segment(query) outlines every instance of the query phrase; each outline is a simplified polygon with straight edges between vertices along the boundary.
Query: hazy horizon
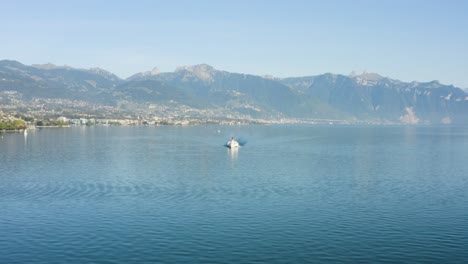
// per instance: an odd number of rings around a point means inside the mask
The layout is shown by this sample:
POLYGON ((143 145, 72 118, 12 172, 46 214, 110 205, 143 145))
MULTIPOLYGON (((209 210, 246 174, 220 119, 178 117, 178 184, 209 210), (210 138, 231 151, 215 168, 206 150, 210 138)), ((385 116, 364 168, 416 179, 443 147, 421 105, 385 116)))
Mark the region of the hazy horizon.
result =
MULTIPOLYGON (((151 72, 157 69, 158 73, 171 73, 175 72, 181 68, 190 67, 195 67, 205 65, 212 67, 217 71, 224 71, 229 72, 224 69, 220 69, 206 63, 200 63, 192 65, 182 65, 178 66, 172 70, 166 71, 162 71, 156 66, 152 68, 145 71, 139 72, 135 72, 125 77, 120 76, 116 73, 104 68, 96 66, 94 67, 92 66, 88 68, 80 68, 70 64, 58 65, 51 62, 45 63, 24 64, 26 65, 39 68, 48 67, 66 68, 68 67, 79 70, 86 70, 99 69, 107 71, 110 73, 115 75, 123 80, 125 80, 137 74, 151 72)), ((325 74, 334 74, 346 76, 359 76, 367 74, 377 74, 385 78, 401 81, 401 80, 394 78, 383 73, 374 72, 366 70, 360 72, 353 71, 347 74, 329 72, 325 72, 314 75, 288 76, 281 77, 272 75, 258 75, 244 71, 234 72, 229 73, 243 74, 257 76, 266 78, 270 77, 282 79, 293 78, 297 78, 315 76, 319 76, 325 74)), ((4 60, 9 61, 15 61, 23 64, 22 62, 14 59, 0 59, 0 61, 4 60)), ((408 82, 421 82, 418 80, 412 80, 408 82)), ((434 80, 426 81, 429 82, 435 81, 440 82, 439 80, 434 80)), ((441 83, 448 86, 452 84, 447 84, 441 83)), ((462 89, 464 87, 456 87, 462 89)))
POLYGON ((0 43, 0 58, 17 60, 26 64, 43 64, 49 62, 58 65, 68 65, 79 68, 99 67, 126 78, 137 72, 150 71, 154 66, 163 72, 173 71, 178 66, 205 63, 222 70, 259 75, 271 75, 277 77, 287 77, 316 75, 328 72, 347 75, 352 71, 361 72, 365 70, 407 82, 416 80, 423 82, 435 80, 462 88, 468 88, 468 78, 465 73, 468 68, 468 33, 466 13, 468 9, 468 2, 420 1, 386 1, 380 2, 364 1, 342 2, 295 1, 286 3, 273 3, 266 1, 225 3, 179 1, 175 2, 143 1, 133 4, 121 1, 108 4, 89 1, 71 2, 49 1, 23 1, 3 3, 4 13, 0 20, 5 26, 0 31, 5 42, 0 43))

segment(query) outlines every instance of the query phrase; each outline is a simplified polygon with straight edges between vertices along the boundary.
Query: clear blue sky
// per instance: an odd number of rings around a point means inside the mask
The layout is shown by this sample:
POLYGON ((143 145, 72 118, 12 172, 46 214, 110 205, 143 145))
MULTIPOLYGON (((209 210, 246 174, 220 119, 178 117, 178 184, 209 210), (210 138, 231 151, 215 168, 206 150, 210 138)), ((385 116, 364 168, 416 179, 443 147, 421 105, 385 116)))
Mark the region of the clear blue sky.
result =
POLYGON ((436 80, 468 89, 468 1, 420 1, 416 0, 400 1, 358 1, 252 1, 107 1, 91 0, 69 1, 20 1, 0 0, 0 59, 14 59, 26 64, 51 62, 60 65, 68 65, 81 68, 102 67, 124 78, 136 72, 149 70, 156 66, 162 71, 173 71, 176 66, 206 63, 223 70, 263 75, 268 74, 280 77, 313 75, 329 72, 347 74, 353 71, 367 70, 405 81, 417 80, 422 81, 436 80))

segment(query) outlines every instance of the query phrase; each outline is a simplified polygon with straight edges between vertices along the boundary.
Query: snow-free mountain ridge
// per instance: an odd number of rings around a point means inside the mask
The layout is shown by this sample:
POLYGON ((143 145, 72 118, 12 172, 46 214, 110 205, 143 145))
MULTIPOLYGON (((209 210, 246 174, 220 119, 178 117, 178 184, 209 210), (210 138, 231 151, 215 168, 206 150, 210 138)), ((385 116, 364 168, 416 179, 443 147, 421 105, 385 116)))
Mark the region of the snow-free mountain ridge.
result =
MULTIPOLYGON (((468 123, 468 96, 465 91, 451 85, 445 85, 436 81, 428 82, 404 82, 368 72, 360 74, 352 73, 348 75, 333 74, 329 73, 313 76, 282 78, 236 73, 218 70, 207 64, 179 67, 173 72, 161 72, 156 68, 146 72, 137 73, 126 79, 122 79, 107 71, 99 68, 83 69, 47 64, 28 66, 12 60, 2 60, 0 64, 0 92, 14 91, 21 95, 22 100, 32 100, 39 98, 47 98, 77 100, 116 107, 123 107, 131 110, 130 106, 138 106, 140 110, 148 106, 163 105, 169 107, 176 105, 194 109, 215 111, 219 109, 253 118, 273 119, 288 118, 322 118, 352 120, 367 120, 416 124, 423 123, 468 123)), ((0 95, 0 108, 3 102, 0 95)))

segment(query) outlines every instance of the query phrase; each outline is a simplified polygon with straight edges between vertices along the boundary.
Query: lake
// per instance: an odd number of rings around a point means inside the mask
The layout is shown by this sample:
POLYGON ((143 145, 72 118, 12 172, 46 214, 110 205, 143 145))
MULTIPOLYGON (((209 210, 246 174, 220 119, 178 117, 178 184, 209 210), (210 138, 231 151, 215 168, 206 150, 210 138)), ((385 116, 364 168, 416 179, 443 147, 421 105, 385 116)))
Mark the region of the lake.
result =
POLYGON ((465 263, 468 259, 468 126, 332 126, 293 125, 257 126, 214 126, 154 127, 78 127, 29 131, 27 136, 17 133, 3 134, 0 140, 0 263, 312 263, 323 262, 346 263, 368 262, 381 263, 465 263), (247 143, 237 150, 229 150, 223 146, 232 135, 247 143))

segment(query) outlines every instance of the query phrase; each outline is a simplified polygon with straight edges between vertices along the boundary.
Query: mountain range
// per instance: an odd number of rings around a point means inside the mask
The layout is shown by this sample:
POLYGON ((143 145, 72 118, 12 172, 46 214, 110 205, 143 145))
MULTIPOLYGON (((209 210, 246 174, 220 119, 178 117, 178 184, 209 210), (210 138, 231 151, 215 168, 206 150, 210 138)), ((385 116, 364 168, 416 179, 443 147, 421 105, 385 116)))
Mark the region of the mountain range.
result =
POLYGON ((380 122, 448 124, 453 123, 468 123, 468 94, 460 88, 442 84, 437 81, 427 82, 404 82, 368 72, 346 75, 328 73, 314 76, 283 78, 236 73, 218 70, 206 64, 179 67, 173 72, 161 72, 156 68, 150 71, 135 74, 125 80, 101 68, 79 69, 67 66, 58 66, 51 64, 27 65, 11 60, 1 60, 0 65, 0 107, 13 104, 4 93, 15 92, 25 104, 39 99, 76 101, 131 111, 138 108, 139 114, 151 113, 154 117, 161 114, 155 110, 162 106, 169 110, 173 108, 182 109, 190 115, 190 110, 237 114, 251 118, 272 119, 292 118, 313 119, 365 120, 380 122))

